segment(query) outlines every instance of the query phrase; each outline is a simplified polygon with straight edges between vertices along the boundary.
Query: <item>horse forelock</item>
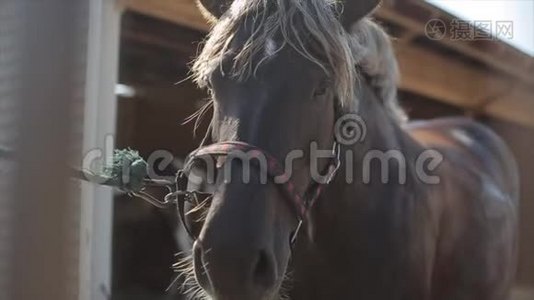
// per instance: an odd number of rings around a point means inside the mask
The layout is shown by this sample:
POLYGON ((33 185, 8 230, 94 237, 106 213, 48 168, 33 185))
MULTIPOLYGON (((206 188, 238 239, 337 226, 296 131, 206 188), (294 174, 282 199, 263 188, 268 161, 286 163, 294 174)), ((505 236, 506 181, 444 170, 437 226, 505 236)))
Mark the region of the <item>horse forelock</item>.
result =
POLYGON ((192 70, 196 83, 202 88, 208 84, 210 74, 218 68, 240 81, 245 80, 256 72, 261 64, 273 53, 272 40, 278 40, 277 44, 280 48, 288 46, 324 70, 333 80, 337 99, 346 110, 356 111, 358 102, 355 91, 358 85, 358 75, 357 66, 371 78, 375 89, 385 108, 395 119, 400 120, 404 115, 397 103, 398 66, 388 36, 378 25, 368 19, 364 19, 353 26, 351 32, 347 32, 338 20, 338 15, 342 9, 337 0, 235 0, 229 10, 212 29, 200 54, 194 62, 192 70), (229 49, 240 27, 246 25, 251 26, 249 35, 239 49, 229 49), (233 62, 231 70, 222 70, 222 60, 232 50, 233 62), (310 50, 310 45, 319 48, 310 50))

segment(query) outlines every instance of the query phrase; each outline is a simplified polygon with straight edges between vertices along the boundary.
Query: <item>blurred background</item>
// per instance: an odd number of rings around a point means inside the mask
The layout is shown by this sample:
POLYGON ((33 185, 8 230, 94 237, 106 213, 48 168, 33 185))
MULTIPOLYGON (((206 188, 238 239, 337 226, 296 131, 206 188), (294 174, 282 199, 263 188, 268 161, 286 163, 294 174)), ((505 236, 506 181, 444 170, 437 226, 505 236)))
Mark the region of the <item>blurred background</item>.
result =
MULTIPOLYGON (((207 95, 187 79, 190 66, 209 28, 192 0, 41 0, 0 0, 0 299, 180 299, 175 291, 165 292, 174 277, 172 266, 178 252, 188 250, 189 240, 183 240, 175 215, 104 187, 68 180, 68 165, 106 164, 113 149, 131 147, 147 158, 155 151, 165 150, 179 158, 196 148, 200 140, 194 137, 192 124, 182 125, 184 119, 205 103, 207 95)), ((458 1, 388 0, 374 15, 392 36, 401 69, 400 100, 412 119, 424 119, 442 116, 467 115, 488 125, 505 139, 519 161, 522 183, 519 268, 512 300, 534 300, 534 186, 532 182, 534 173, 534 1, 458 1)), ((180 164, 178 160, 160 173, 172 174, 180 164)))

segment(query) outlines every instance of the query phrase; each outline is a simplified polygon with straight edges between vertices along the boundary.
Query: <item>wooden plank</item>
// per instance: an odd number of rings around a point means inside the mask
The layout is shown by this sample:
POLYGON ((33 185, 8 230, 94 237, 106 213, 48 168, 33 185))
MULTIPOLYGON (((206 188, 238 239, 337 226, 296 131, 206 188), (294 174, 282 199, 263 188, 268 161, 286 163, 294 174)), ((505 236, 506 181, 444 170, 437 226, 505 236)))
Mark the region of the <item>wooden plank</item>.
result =
POLYGON ((400 88, 455 105, 474 109, 485 103, 487 99, 491 99, 506 92, 510 88, 511 84, 510 79, 483 72, 467 66, 460 62, 451 60, 444 56, 436 53, 433 53, 423 48, 403 43, 395 43, 395 49, 402 76, 400 88))
POLYGON ((395 48, 402 76, 400 89, 404 90, 480 113, 484 113, 510 121, 533 127, 534 123, 534 102, 531 97, 534 93, 534 88, 521 83, 517 83, 511 77, 504 77, 466 66, 460 62, 451 60, 444 56, 430 52, 422 48, 401 43, 396 43, 395 48))
MULTIPOLYGON (((527 84, 534 85, 534 73, 528 67, 528 63, 520 65, 511 64, 510 59, 505 59, 501 56, 510 56, 519 57, 520 60, 526 62, 534 60, 533 58, 516 50, 511 46, 507 45, 503 42, 493 42, 492 45, 499 48, 500 54, 490 53, 486 51, 479 50, 471 46, 466 42, 453 39, 447 36, 436 42, 446 48, 449 48, 491 67, 493 69, 507 74, 513 76, 527 84)), ((387 6, 382 6, 375 14, 380 17, 403 27, 414 33, 414 35, 425 36, 425 23, 420 20, 406 16, 398 12, 391 7, 387 6)), ((428 15, 428 21, 434 18, 438 18, 447 22, 449 18, 443 15, 439 16, 433 15, 428 15)), ((421 6, 425 5, 429 6, 431 4, 421 3, 418 1, 407 1, 411 3, 416 3, 421 6)))
MULTIPOLYGON (((84 168, 93 168, 107 163, 113 150, 113 138, 116 128, 117 104, 115 92, 115 87, 118 81, 118 74, 121 21, 122 10, 113 2, 108 0, 90 0, 89 4, 90 10, 89 23, 89 35, 87 45, 87 64, 85 96, 85 104, 83 118, 83 148, 81 152, 86 156, 76 164, 84 168), (85 160, 92 156, 94 160, 85 160)), ((107 300, 112 289, 112 278, 113 190, 108 188, 88 183, 81 182, 81 204, 80 245, 80 292, 78 300, 107 300)))
POLYGON ((534 127, 534 89, 519 85, 512 88, 507 94, 503 95, 484 107, 483 110, 486 114, 515 123, 530 127, 534 127))
POLYGON ((0 6, 0 22, 2 38, 7 36, 10 43, 2 51, 1 60, 8 58, 2 69, 4 86, 13 87, 13 92, 1 96, 1 103, 7 98, 17 104, 8 111, 15 119, 15 126, 8 131, 13 137, 14 154, 12 158, 15 168, 8 176, 13 177, 12 191, 9 195, 1 194, 0 198, 8 197, 9 207, 1 212, 2 224, 2 239, 9 239, 10 243, 0 254, 0 278, 6 278, 7 286, 2 286, 1 299, 46 299, 63 300, 78 299, 79 271, 78 257, 80 240, 84 238, 79 235, 79 194, 68 177, 68 164, 78 160, 73 150, 79 149, 81 120, 72 113, 84 106, 83 90, 85 83, 84 76, 86 64, 85 49, 87 42, 87 20, 89 16, 86 0, 67 1, 1 1, 0 6), (5 57, 10 52, 17 55, 5 57), (12 34, 14 39, 8 37, 12 34))
POLYGON ((117 1, 127 9, 128 9, 154 17, 203 31, 209 30, 210 26, 204 19, 197 6, 196 5, 195 0, 119 0, 117 1))

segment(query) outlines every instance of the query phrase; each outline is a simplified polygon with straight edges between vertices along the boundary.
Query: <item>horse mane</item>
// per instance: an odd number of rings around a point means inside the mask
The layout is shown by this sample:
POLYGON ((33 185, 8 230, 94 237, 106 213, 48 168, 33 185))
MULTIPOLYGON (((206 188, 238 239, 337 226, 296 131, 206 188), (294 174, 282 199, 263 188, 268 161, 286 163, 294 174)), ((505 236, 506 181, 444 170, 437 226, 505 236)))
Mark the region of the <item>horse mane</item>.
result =
POLYGON ((348 33, 338 20, 338 15, 343 9, 337 0, 235 0, 226 14, 216 23, 208 37, 200 54, 194 62, 192 70, 195 81, 200 87, 206 87, 211 73, 218 68, 239 80, 243 80, 254 74, 266 57, 261 58, 264 54, 269 40, 282 36, 283 40, 277 51, 286 46, 290 46, 303 56, 323 69, 333 80, 336 96, 342 107, 349 111, 357 111, 358 101, 355 92, 360 81, 357 66, 366 74, 377 93, 384 108, 396 120, 404 120, 404 114, 398 104, 397 97, 398 67, 389 37, 380 26, 366 18, 353 25, 348 33), (230 50, 230 45, 238 29, 245 24, 252 26, 251 34, 240 49, 232 49, 234 57, 232 70, 222 70, 222 60, 230 50), (310 49, 311 44, 318 49, 310 49), (253 22, 246 21, 253 17, 253 22))
POLYGON ((400 123, 406 122, 407 117, 404 111, 400 106, 398 102, 398 85, 400 78, 399 68, 390 37, 380 26, 371 20, 366 18, 352 26, 351 31, 351 38, 359 41, 354 44, 359 46, 359 54, 357 64, 361 69, 371 80, 370 84, 378 92, 378 97, 386 111, 391 117, 400 123))

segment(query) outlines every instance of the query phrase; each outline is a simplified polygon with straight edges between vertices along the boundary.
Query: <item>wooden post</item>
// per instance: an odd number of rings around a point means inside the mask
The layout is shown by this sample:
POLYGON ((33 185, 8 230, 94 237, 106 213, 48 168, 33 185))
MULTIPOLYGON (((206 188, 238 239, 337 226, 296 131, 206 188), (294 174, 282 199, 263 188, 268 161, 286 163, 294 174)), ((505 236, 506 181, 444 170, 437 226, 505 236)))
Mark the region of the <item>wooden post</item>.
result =
MULTIPOLYGON (((83 158, 78 163, 84 167, 93 167, 86 164, 93 162, 101 166, 110 162, 114 147, 114 137, 116 130, 117 103, 115 93, 115 87, 117 83, 119 54, 121 6, 113 0, 91 0, 89 14, 89 33, 87 59, 88 65, 86 77, 87 81, 85 96, 87 100, 85 104, 84 114, 83 143, 83 158)), ((113 190, 108 187, 103 187, 88 183, 82 183, 80 241, 80 300, 105 300, 109 299, 111 292, 112 232, 113 218, 113 190)))
POLYGON ((17 107, 13 112, 16 119, 15 133, 16 167, 13 189, 11 237, 9 299, 25 300, 36 299, 75 299, 78 294, 78 200, 73 194, 68 177, 68 158, 72 157, 76 136, 73 130, 80 121, 72 117, 77 105, 83 104, 85 63, 84 50, 86 33, 87 9, 86 0, 57 1, 33 1, 17 0, 11 1, 12 17, 19 19, 17 27, 11 29, 16 30, 18 39, 11 50, 18 52, 18 58, 10 67, 14 80, 7 82, 15 88, 12 96, 17 107))

